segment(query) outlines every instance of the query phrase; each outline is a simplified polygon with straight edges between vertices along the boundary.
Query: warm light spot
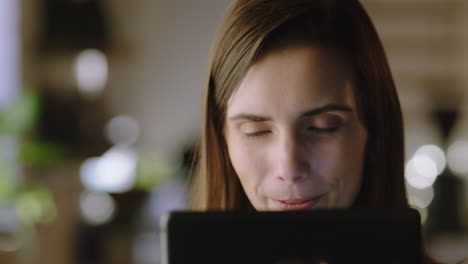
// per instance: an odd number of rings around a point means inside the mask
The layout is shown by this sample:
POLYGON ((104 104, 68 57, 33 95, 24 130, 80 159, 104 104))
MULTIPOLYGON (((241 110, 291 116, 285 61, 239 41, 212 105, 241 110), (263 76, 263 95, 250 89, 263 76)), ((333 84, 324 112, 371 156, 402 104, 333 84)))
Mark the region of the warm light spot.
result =
POLYGON ((431 186, 434 182, 437 176, 437 166, 432 159, 425 155, 417 155, 410 160, 409 160, 405 168, 405 177, 408 184, 415 188, 419 189, 423 189, 431 186))
POLYGON ((116 209, 114 200, 109 194, 103 193, 95 193, 86 191, 81 194, 80 199, 80 207, 81 215, 84 221, 89 224, 94 225, 101 225, 109 222, 112 218, 114 214, 116 209))
POLYGON ((20 5, 20 1, 16 0, 2 0, 0 3, 0 60, 0 110, 10 105, 14 102, 19 93, 18 92, 21 85, 20 80, 20 29, 19 25, 20 5))
POLYGON ((448 149, 447 156, 447 160, 449 168, 455 173, 461 176, 463 175, 464 176, 468 175, 468 140, 456 140, 448 149))
POLYGON ((105 132, 107 137, 110 142, 116 145, 121 144, 130 145, 136 142, 138 138, 140 133, 140 129, 137 121, 133 118, 129 116, 125 115, 121 115, 111 119, 107 124, 105 132))
POLYGON ((88 49, 79 53, 76 59, 74 67, 75 78, 76 78, 79 90, 84 94, 90 96, 94 96, 98 94, 103 90, 107 83, 108 77, 108 64, 106 56, 102 52, 98 50, 92 49, 88 49))
POLYGON ((56 216, 56 209, 54 201, 52 196, 50 192, 47 188, 39 186, 29 186, 29 187, 17 192, 15 196, 16 210, 20 221, 25 224, 29 224, 44 223, 51 222, 56 216))
POLYGON ((443 150, 437 146, 435 145, 423 145, 416 151, 415 156, 426 156, 433 160, 436 165, 437 171, 437 175, 438 175, 444 171, 446 164, 445 154, 443 150))
POLYGON ((407 185, 407 194, 410 206, 411 204, 420 208, 425 208, 429 206, 432 201, 434 197, 434 191, 432 186, 422 189, 418 189, 413 187, 409 185, 407 185))
POLYGON ((413 165, 416 171, 422 176, 426 178, 432 179, 433 178, 435 179, 437 176, 437 166, 435 162, 429 156, 425 155, 415 155, 413 158, 413 165))
POLYGON ((128 191, 132 188, 135 182, 137 161, 137 155, 133 150, 121 147, 115 147, 107 151, 102 157, 91 158, 85 161, 80 168, 80 175, 83 185, 90 190, 99 192, 120 193, 128 191))
POLYGON ((0 208, 0 233, 7 234, 13 234, 18 231, 19 227, 20 227, 20 223, 16 208, 15 208, 13 204, 4 203, 0 208))
POLYGON ((417 206, 413 206, 411 207, 415 209, 419 212, 421 219, 421 224, 423 225, 427 222, 428 216, 428 210, 427 206, 426 208, 421 208, 417 206))

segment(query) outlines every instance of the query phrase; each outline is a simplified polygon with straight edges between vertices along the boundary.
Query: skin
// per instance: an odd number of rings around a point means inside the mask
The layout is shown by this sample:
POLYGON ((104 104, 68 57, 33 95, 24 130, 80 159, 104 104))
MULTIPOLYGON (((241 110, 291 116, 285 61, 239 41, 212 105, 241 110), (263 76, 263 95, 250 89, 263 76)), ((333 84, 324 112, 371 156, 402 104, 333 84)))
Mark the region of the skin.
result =
POLYGON ((252 205, 257 211, 308 210, 319 208, 343 208, 351 206, 360 190, 367 137, 367 133, 359 118, 353 93, 353 76, 351 68, 334 54, 316 46, 301 46, 288 48, 262 56, 251 67, 237 90, 230 99, 227 108, 227 115, 224 131, 230 159, 245 192, 252 205))

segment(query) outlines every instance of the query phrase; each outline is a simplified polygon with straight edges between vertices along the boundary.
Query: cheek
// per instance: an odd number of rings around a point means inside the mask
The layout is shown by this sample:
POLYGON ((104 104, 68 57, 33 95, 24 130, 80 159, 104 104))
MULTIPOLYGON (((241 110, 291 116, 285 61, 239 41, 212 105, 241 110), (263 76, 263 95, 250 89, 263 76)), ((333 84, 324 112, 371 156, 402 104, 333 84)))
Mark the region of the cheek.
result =
POLYGON ((364 148, 360 144, 356 144, 356 142, 349 141, 347 142, 342 142, 336 146, 334 150, 330 151, 328 159, 324 163, 329 174, 334 181, 341 179, 351 180, 355 178, 361 174, 363 154, 364 154, 364 148))
POLYGON ((251 191, 261 185, 265 178, 266 172, 269 167, 269 165, 265 155, 263 149, 248 145, 240 138, 233 137, 227 140, 229 155, 232 165, 237 174, 242 185, 248 196, 251 191))
POLYGON ((351 177, 356 181, 360 181, 362 177, 364 160, 365 154, 365 148, 367 140, 367 135, 363 128, 360 128, 356 133, 351 139, 347 140, 347 144, 345 154, 343 157, 345 160, 344 164, 346 164, 345 170, 351 173, 355 177, 351 177))
POLYGON ((339 151, 336 154, 334 170, 331 174, 330 183, 334 186, 334 191, 333 198, 330 205, 336 207, 347 207, 351 206, 360 190, 363 174, 363 168, 365 153, 366 138, 365 134, 360 134, 344 139, 340 145, 339 151))
POLYGON ((348 156, 341 142, 335 141, 337 142, 325 142, 318 144, 316 144, 308 148, 308 161, 311 175, 314 179, 314 184, 322 184, 326 186, 334 186, 346 176, 346 168, 349 161, 348 156))

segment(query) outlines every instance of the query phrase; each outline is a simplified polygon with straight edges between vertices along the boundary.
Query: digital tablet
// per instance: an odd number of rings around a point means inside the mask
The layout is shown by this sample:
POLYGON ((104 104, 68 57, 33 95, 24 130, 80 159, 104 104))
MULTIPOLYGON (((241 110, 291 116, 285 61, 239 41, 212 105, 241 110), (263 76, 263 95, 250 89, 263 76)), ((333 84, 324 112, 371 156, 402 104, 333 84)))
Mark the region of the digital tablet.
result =
POLYGON ((363 263, 389 263, 413 264, 421 262, 421 233, 419 213, 413 209, 342 209, 338 210, 325 210, 281 212, 170 212, 162 222, 163 260, 164 264, 211 263, 253 263, 286 264, 318 263, 322 264, 363 263))

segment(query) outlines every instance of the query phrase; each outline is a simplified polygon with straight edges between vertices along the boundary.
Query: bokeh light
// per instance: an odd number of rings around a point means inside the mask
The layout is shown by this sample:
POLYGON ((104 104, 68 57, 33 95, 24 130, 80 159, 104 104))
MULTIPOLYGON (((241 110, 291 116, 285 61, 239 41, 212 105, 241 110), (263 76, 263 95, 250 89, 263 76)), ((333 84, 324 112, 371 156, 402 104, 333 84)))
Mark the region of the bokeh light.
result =
POLYGON ((413 159, 413 165, 416 171, 421 175, 422 175, 427 178, 433 178, 435 179, 437 175, 437 166, 434 160, 432 160, 429 156, 425 155, 415 155, 413 159))
POLYGON ((450 169, 457 175, 462 176, 468 175, 468 140, 457 140, 452 143, 448 149, 447 154, 447 162, 450 169))
POLYGON ((117 145, 122 144, 126 145, 130 145, 136 142, 139 136, 140 132, 140 128, 137 121, 133 118, 127 115, 121 115, 113 118, 108 122, 105 129, 105 133, 107 138, 112 144, 117 145))
POLYGON ((431 145, 424 145, 422 146, 416 151, 415 156, 422 156, 424 155, 428 157, 434 161, 436 165, 437 169, 437 175, 441 174, 444 170, 446 166, 446 160, 444 151, 439 147, 435 145, 429 144, 431 145))
POLYGON ((109 194, 94 192, 84 191, 80 196, 80 210, 82 218, 85 222, 91 225, 101 225, 107 223, 112 220, 116 210, 115 200, 109 194))
POLYGON ((9 204, 5 203, 0 207, 0 233, 6 234, 11 233, 15 233, 19 227, 20 223, 19 222, 18 215, 16 209, 13 204, 9 204))
POLYGON ((79 53, 76 59, 74 66, 74 71, 79 90, 84 94, 89 96, 93 96, 99 94, 103 90, 107 83, 108 77, 108 63, 105 54, 98 50, 92 49, 88 49, 79 53))
POLYGON ((421 208, 417 206, 413 206, 411 207, 415 209, 419 212, 421 220, 421 224, 423 225, 427 222, 428 216, 428 209, 427 207, 423 208, 421 208))
POLYGON ((19 145, 19 141, 17 137, 9 135, 0 135, 0 203, 8 200, 15 191, 21 174, 19 173, 20 167, 17 160, 19 145))
POLYGON ((432 186, 432 185, 426 188, 422 189, 415 188, 409 185, 406 186, 408 199, 410 205, 416 206, 420 208, 425 208, 429 206, 432 201, 434 197, 434 190, 432 186))
POLYGON ((137 155, 134 150, 118 146, 120 147, 114 147, 105 153, 100 157, 91 158, 86 160, 82 165, 80 169, 80 173, 81 181, 85 187, 89 190, 100 192, 119 193, 128 191, 134 186, 136 175, 137 159, 137 155))
POLYGON ((422 189, 426 188, 430 186, 435 182, 437 175, 437 166, 435 162, 431 158, 426 155, 416 155, 411 159, 410 159, 406 165, 405 170, 405 176, 407 183, 413 187, 418 189, 422 189))
POLYGON ((19 66, 20 58, 20 29, 19 27, 20 1, 14 0, 2 0, 0 3, 0 60, 0 110, 11 104, 18 94, 18 88, 21 86, 20 81, 20 64, 19 66))
POLYGON ((164 182, 169 179, 177 173, 174 169, 175 165, 171 161, 166 158, 163 158, 161 154, 153 151, 142 151, 140 154, 138 164, 137 175, 135 184, 135 188, 146 191, 151 192, 158 185, 164 182))
POLYGON ((15 200, 17 213, 20 220, 23 224, 32 225, 38 223, 48 223, 54 220, 57 214, 57 210, 53 196, 48 189, 42 186, 28 186, 19 191, 16 195, 15 200))

